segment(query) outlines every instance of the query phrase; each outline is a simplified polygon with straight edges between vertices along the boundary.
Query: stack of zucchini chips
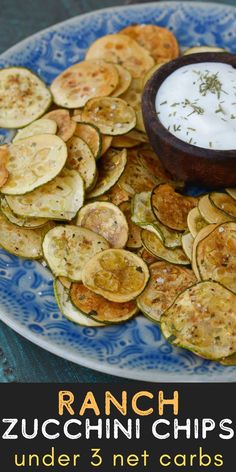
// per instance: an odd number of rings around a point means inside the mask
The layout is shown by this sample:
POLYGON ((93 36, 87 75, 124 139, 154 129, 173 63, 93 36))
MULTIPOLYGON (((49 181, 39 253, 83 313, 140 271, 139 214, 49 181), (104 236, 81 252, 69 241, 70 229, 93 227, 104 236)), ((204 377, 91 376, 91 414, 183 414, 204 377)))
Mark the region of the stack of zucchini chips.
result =
POLYGON ((105 36, 95 41, 88 50, 85 60, 70 67, 55 78, 49 89, 34 73, 22 67, 9 67, 0 71, 0 127, 18 129, 12 142, 0 147, 1 222, 0 245, 12 254, 45 262, 55 278, 54 287, 56 300, 62 313, 73 322, 90 327, 103 327, 111 324, 124 322, 141 313, 160 325, 163 335, 173 344, 192 351, 197 355, 227 364, 235 364, 236 352, 236 189, 210 193, 199 198, 184 195, 183 183, 174 181, 165 170, 149 144, 142 119, 141 98, 143 87, 155 69, 179 55, 179 47, 173 34, 164 28, 150 25, 138 25, 125 28, 119 33, 105 36))

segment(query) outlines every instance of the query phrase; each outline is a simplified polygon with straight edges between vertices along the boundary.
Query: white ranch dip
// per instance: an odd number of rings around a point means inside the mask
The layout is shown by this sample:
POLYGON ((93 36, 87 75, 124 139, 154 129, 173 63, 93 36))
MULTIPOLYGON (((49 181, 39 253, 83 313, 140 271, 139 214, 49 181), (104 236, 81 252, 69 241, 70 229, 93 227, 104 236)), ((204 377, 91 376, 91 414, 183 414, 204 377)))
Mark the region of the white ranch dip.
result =
POLYGON ((196 146, 210 149, 221 150, 231 150, 236 149, 236 70, 231 66, 227 64, 215 62, 205 62, 206 63, 193 64, 181 67, 166 78, 159 89, 156 98, 156 109, 160 121, 170 132, 181 140, 196 146))

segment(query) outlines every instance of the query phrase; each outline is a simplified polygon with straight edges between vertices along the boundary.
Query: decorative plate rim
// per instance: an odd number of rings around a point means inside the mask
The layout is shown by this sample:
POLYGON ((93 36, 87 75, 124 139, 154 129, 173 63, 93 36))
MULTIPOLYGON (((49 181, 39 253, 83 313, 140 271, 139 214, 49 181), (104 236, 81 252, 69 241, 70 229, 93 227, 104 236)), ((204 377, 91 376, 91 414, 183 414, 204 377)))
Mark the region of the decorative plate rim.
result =
MULTIPOLYGON (((119 377, 135 380, 158 382, 185 383, 189 382, 194 383, 203 383, 207 382, 214 383, 218 382, 218 371, 209 377, 205 374, 181 373, 166 372, 158 371, 157 379, 153 379, 154 368, 146 371, 137 369, 116 367, 107 363, 102 363, 97 360, 84 356, 80 353, 77 355, 71 351, 63 351, 62 347, 31 332, 28 328, 23 325, 19 324, 16 320, 8 318, 6 313, 0 312, 0 320, 20 335, 44 349, 64 359, 94 370, 119 377)), ((226 5, 223 3, 210 2, 178 1, 162 1, 160 2, 150 2, 143 4, 127 5, 97 9, 90 12, 84 13, 52 25, 37 32, 27 37, 0 54, 0 59, 5 59, 8 55, 13 53, 20 49, 29 43, 29 41, 36 39, 48 32, 56 31, 62 26, 68 26, 94 15, 104 12, 115 11, 128 11, 141 10, 146 7, 162 6, 163 8, 170 7, 175 8, 179 5, 193 5, 202 9, 208 9, 216 7, 224 9, 225 12, 235 11, 236 7, 232 5, 226 5)), ((235 379, 231 372, 227 373, 227 366, 220 382, 236 382, 236 370, 235 373, 235 379)))
POLYGON ((152 1, 154 2, 147 2, 139 4, 127 5, 122 5, 114 7, 107 7, 80 14, 62 21, 58 22, 40 30, 32 34, 21 40, 0 54, 0 59, 4 58, 4 56, 15 51, 26 43, 30 40, 35 39, 43 34, 48 32, 57 30, 60 26, 72 24, 81 19, 91 16, 93 14, 97 14, 101 12, 117 11, 124 10, 142 10, 144 6, 151 7, 156 5, 165 7, 166 6, 174 6, 186 4, 187 5, 193 5, 196 7, 206 8, 207 9, 211 7, 221 7, 227 10, 235 10, 236 6, 228 4, 214 2, 192 1, 191 0, 181 1, 176 0, 172 1, 161 0, 160 2, 152 1))

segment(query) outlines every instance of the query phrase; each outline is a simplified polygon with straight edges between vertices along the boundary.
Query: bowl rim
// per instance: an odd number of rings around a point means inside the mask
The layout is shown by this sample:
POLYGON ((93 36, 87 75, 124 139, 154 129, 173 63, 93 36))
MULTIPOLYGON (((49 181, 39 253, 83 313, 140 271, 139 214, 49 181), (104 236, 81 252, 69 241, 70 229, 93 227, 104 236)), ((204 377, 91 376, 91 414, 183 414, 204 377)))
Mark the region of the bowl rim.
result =
POLYGON ((150 122, 152 123, 152 132, 157 136, 161 136, 162 141, 178 150, 187 154, 191 154, 201 159, 206 160, 210 159, 216 162, 223 162, 228 159, 236 159, 236 149, 222 150, 217 150, 193 145, 180 139, 170 132, 162 123, 157 115, 155 103, 158 90, 166 78, 178 69, 186 65, 195 64, 203 62, 220 62, 231 65, 236 69, 236 55, 229 52, 201 52, 179 57, 163 65, 158 69, 154 73, 145 85, 142 97, 142 109, 145 128, 148 135, 149 135, 150 122))

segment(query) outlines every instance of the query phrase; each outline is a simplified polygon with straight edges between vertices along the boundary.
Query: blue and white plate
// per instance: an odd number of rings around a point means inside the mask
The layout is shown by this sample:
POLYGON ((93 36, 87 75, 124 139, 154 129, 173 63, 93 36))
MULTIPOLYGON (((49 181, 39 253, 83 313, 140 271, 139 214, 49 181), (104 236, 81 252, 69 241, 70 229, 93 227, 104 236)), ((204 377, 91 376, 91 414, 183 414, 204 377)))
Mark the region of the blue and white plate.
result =
MULTIPOLYGON (((53 294, 51 274, 38 263, 14 257, 1 250, 0 255, 0 318, 16 331, 36 344, 60 356, 79 364, 104 372, 128 378, 153 381, 183 382, 188 381, 208 382, 213 381, 236 381, 236 367, 224 367, 212 362, 205 361, 184 350, 175 349, 162 338, 159 328, 141 316, 126 324, 100 329, 79 327, 68 321, 59 313, 53 294)), ((195 45, 216 45, 236 52, 236 11, 233 7, 216 4, 181 2, 162 2, 100 10, 77 17, 43 31, 21 42, 0 56, 0 67, 11 65, 21 65, 32 69, 37 73, 49 84, 55 76, 68 66, 83 59, 86 49, 97 38, 108 33, 113 33, 132 23, 152 23, 167 27, 174 32, 183 48, 195 45)), ((0 130, 0 138, 8 138, 11 134, 0 130)))

